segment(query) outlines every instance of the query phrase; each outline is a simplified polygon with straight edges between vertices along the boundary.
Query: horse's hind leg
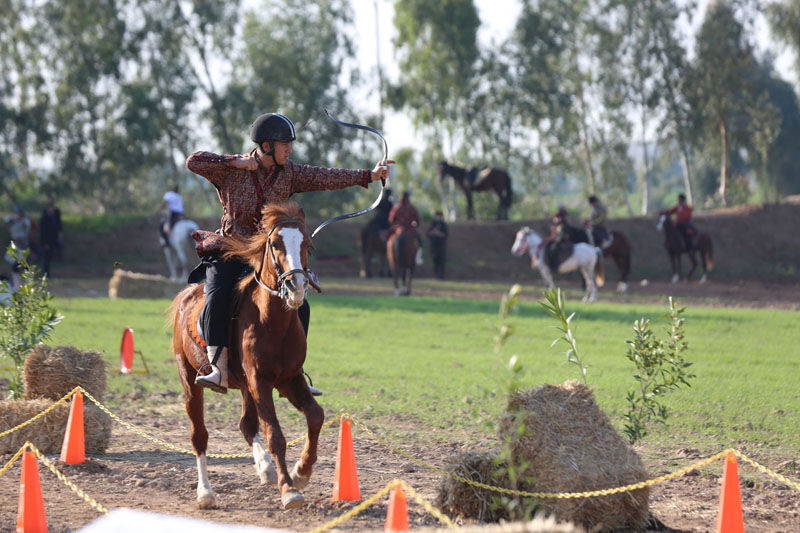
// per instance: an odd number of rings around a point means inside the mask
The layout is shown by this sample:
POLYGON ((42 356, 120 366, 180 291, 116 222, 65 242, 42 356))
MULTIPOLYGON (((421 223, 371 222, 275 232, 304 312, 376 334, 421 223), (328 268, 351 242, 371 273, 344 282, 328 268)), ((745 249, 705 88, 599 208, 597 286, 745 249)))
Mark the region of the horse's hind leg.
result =
POLYGON ((306 416, 308 431, 304 448, 300 458, 295 464, 290 474, 294 486, 298 489, 306 488, 312 473, 312 468, 317 460, 318 439, 324 420, 324 411, 311 394, 305 381, 302 376, 298 376, 279 389, 284 396, 301 412, 306 416))
POLYGON ((239 425, 240 429, 248 444, 251 446, 254 460, 254 466, 262 484, 277 484, 277 472, 273 461, 258 433, 258 417, 256 407, 252 397, 247 390, 242 388, 242 413, 239 425))

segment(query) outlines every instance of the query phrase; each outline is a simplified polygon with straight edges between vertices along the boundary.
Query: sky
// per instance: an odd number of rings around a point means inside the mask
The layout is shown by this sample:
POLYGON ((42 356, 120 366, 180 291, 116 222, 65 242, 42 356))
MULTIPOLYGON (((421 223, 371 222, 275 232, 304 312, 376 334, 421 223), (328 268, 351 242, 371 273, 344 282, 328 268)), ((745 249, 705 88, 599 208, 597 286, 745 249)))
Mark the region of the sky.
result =
MULTIPOLYGON (((354 12, 357 37, 359 63, 364 71, 376 73, 378 50, 380 51, 381 68, 389 79, 396 80, 399 74, 395 63, 391 41, 394 35, 393 16, 393 0, 351 0, 354 12), (376 5, 379 20, 380 42, 376 38, 376 5)), ((521 9, 521 2, 517 0, 475 0, 481 22, 478 38, 481 45, 488 45, 493 42, 501 42, 510 36, 521 9)), ((404 147, 408 147, 421 141, 416 135, 409 119, 401 114, 385 110, 386 118, 383 132, 389 146, 390 153, 404 147)), ((792 81, 796 80, 792 70, 792 55, 789 51, 774 50, 779 54, 776 59, 776 69, 786 79, 792 81)), ((759 49, 763 50, 769 41, 767 24, 762 18, 755 22, 756 42, 759 49)), ((691 23, 692 34, 702 22, 706 6, 710 0, 699 0, 698 9, 691 23)), ((379 102, 377 91, 373 91, 371 95, 365 95, 367 106, 374 107, 374 111, 378 112, 379 102)))

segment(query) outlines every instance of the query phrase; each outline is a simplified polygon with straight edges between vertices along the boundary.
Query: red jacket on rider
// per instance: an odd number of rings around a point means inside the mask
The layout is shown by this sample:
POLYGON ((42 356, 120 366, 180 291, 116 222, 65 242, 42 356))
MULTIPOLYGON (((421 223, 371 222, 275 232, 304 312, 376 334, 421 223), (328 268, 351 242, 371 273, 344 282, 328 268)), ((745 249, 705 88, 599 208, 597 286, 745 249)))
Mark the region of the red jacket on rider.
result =
POLYGON ((681 224, 681 223, 690 221, 692 216, 692 207, 685 203, 679 203, 674 207, 663 212, 668 215, 676 214, 676 224, 681 224))
POLYGON ((389 217, 389 221, 392 226, 392 233, 394 233, 398 227, 406 231, 416 231, 415 229, 420 223, 420 217, 415 207, 409 203, 405 204, 401 203, 394 206, 390 212, 389 217))

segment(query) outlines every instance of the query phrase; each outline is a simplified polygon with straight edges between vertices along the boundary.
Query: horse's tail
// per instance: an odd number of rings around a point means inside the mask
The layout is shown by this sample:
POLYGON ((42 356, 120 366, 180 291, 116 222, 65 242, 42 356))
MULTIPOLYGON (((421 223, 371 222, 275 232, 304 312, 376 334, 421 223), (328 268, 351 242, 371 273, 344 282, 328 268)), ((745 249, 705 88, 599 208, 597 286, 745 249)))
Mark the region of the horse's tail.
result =
POLYGON ((601 287, 605 284, 604 269, 604 262, 602 249, 595 247, 596 255, 595 276, 595 280, 597 287, 601 287))

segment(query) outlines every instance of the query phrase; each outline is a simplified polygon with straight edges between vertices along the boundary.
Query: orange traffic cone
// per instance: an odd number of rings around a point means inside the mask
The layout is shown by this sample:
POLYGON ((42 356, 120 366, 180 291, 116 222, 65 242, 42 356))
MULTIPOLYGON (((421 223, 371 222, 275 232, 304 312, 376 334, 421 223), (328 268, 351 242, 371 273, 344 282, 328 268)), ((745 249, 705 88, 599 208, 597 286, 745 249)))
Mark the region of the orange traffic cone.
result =
POLYGON ((409 531, 408 513, 407 506, 407 499, 401 483, 398 479, 395 487, 390 493, 385 528, 385 533, 396 532, 400 532, 409 531))
POLYGON ((724 466, 720 500, 717 528, 717 533, 744 533, 743 514, 741 500, 737 460, 734 452, 728 452, 724 466))
POLYGON ((85 461, 84 419, 83 404, 83 396, 80 390, 74 394, 70 410, 60 457, 61 461, 68 464, 79 464, 85 461))
POLYGON ((40 481, 37 464, 36 454, 32 451, 25 451, 23 455, 18 508, 17 533, 47 533, 48 529, 44 507, 40 481))
POLYGON ((348 500, 349 501, 360 501, 361 498, 354 451, 350 419, 346 415, 342 415, 340 421, 340 427, 336 460, 335 467, 335 476, 334 480, 332 501, 348 500))

